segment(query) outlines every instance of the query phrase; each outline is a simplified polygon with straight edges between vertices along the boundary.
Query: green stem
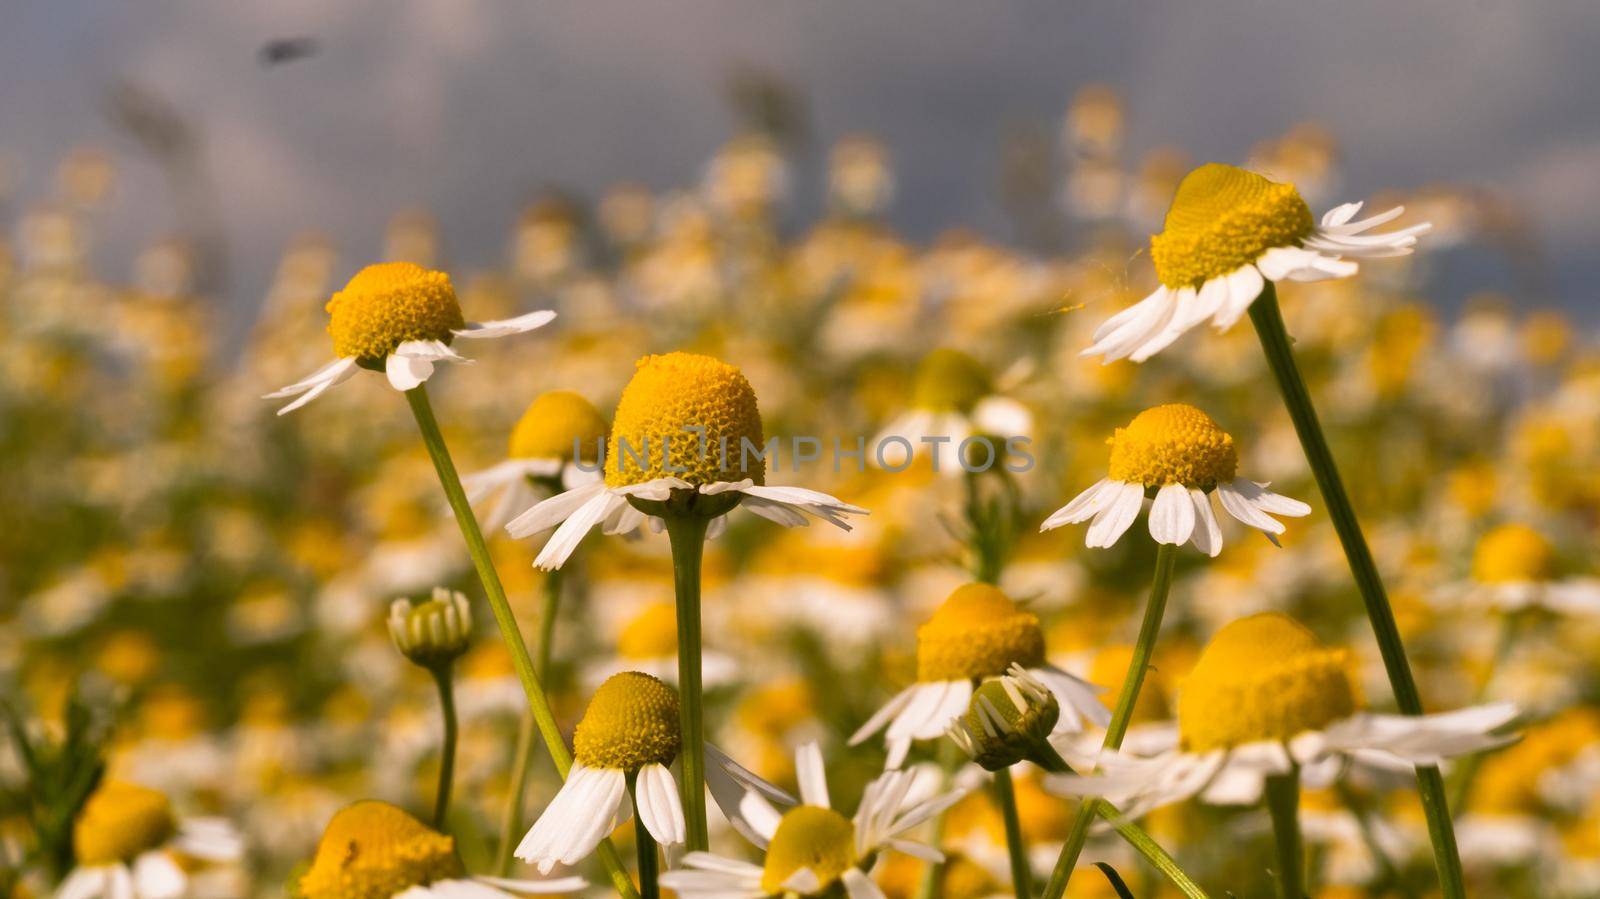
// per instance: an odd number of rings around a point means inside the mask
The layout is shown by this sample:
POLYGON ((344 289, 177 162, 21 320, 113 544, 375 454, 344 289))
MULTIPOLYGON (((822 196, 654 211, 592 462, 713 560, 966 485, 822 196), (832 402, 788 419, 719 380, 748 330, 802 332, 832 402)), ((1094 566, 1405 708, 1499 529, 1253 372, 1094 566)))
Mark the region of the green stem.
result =
POLYGON ((657 844, 644 824, 638 808, 636 782, 637 772, 628 775, 629 794, 633 796, 636 846, 639 883, 639 892, 641 899, 659 899, 659 862, 657 844))
POLYGON ((1184 872, 1174 859, 1146 832, 1134 822, 1125 818, 1119 810, 1104 800, 1094 800, 1089 803, 1095 812, 1109 822, 1114 830, 1184 895, 1192 899, 1209 899, 1208 894, 1184 872))
POLYGON ((665 521, 673 559, 677 617, 682 786, 683 809, 687 826, 687 851, 705 851, 708 847, 705 795, 704 727, 702 701, 701 592, 701 569, 704 546, 709 519, 695 514, 666 515, 665 521))
POLYGON ((543 587, 539 637, 537 645, 537 662, 536 673, 541 683, 548 683, 553 650, 554 633, 562 596, 563 579, 561 569, 548 571, 543 587))
MULTIPOLYGON (((1406 715, 1422 715, 1423 707, 1386 592, 1294 357, 1272 282, 1268 281, 1248 312, 1325 503, 1366 608, 1399 710, 1406 715)), ((1444 899, 1465 899, 1463 873, 1442 777, 1437 766, 1419 766, 1416 770, 1418 788, 1427 822, 1444 899)))
POLYGON ((433 824, 436 830, 443 830, 451 794, 458 733, 458 724, 453 693, 451 668, 448 662, 430 668, 439 692, 443 729, 443 738, 439 773, 433 817, 433 824))
POLYGON ((994 773, 994 789, 1002 812, 1014 890, 1014 895, 1020 899, 1027 899, 1032 896, 1032 877, 1019 819, 1014 786, 1009 768, 1002 768, 994 773))
POLYGON ((1305 899, 1305 868, 1299 820, 1299 771, 1292 767, 1289 773, 1267 777, 1265 787, 1265 797, 1273 828, 1277 861, 1276 880, 1278 896, 1282 899, 1305 899))
MULTIPOLYGON (((1151 591, 1129 666, 1103 742, 1103 749, 1116 750, 1120 747, 1125 736, 1154 651, 1171 587, 1177 547, 1169 544, 1160 544, 1157 551, 1151 591)), ((1043 894, 1043 899, 1059 899, 1064 894, 1087 839, 1090 827, 1096 814, 1096 801, 1083 800, 1043 894)))
MULTIPOLYGON (((404 392, 456 520, 528 701, 530 711, 551 758, 561 776, 565 778, 572 764, 572 760, 519 628, 478 524, 465 495, 452 459, 432 410, 424 384, 404 392)), ((636 899, 637 893, 617 851, 608 838, 596 849, 619 894, 625 899, 636 899)))
POLYGON ((523 808, 533 752, 534 721, 531 714, 525 712, 521 715, 514 752, 513 769, 505 806, 503 810, 495 867, 495 876, 506 877, 510 870, 514 849, 523 830, 523 808))

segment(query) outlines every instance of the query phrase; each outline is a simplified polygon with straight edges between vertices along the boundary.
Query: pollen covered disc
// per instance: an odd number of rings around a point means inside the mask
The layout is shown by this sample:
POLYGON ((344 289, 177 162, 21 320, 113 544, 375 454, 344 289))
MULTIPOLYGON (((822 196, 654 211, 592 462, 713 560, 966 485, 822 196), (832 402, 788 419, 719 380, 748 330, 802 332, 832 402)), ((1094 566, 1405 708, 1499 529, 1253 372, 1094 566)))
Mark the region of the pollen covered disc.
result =
POLYGON ((1044 656, 1044 640, 1037 616, 1022 610, 999 589, 987 584, 972 583, 957 588, 918 631, 918 680, 923 681, 965 680, 1000 675, 1014 662, 1027 668, 1040 664, 1044 656))
POLYGON ((383 801, 367 800, 349 805, 337 812, 325 829, 312 863, 297 885, 299 893, 307 899, 375 899, 392 896, 413 887, 460 876, 465 872, 451 837, 433 830, 404 811, 383 801))
POLYGON ((765 461, 758 454, 764 446, 762 423, 754 391, 739 369, 708 356, 679 352, 641 358, 634 375, 623 392, 614 418, 606 463, 606 485, 619 488, 671 476, 698 485, 749 479, 764 485, 765 461), (745 440, 753 449, 743 453, 745 440))
POLYGON ((633 771, 649 764, 670 764, 680 749, 679 704, 677 692, 656 678, 637 672, 623 672, 611 677, 597 689, 575 731, 574 752, 577 761, 588 767, 633 771))
POLYGON ((590 461, 597 455, 599 442, 605 440, 608 429, 605 419, 587 399, 573 391, 553 390, 540 394, 529 406, 514 427, 509 439, 509 457, 519 459, 548 459, 573 460, 575 446, 583 460, 590 461))
POLYGON ((1351 659, 1346 651, 1326 648, 1309 629, 1282 613, 1267 612, 1237 620, 1221 629, 1207 646, 1180 691, 1178 709, 1180 740, 1187 751, 1202 752, 1262 741, 1287 741, 1301 732, 1315 730, 1352 715, 1360 705, 1350 673, 1351 659))
POLYGON ((1160 281, 1169 288, 1198 287, 1207 281, 1232 272, 1255 261, 1269 249, 1297 245, 1314 231, 1312 213, 1293 185, 1277 183, 1252 172, 1225 164, 1209 163, 1196 168, 1181 180, 1165 220, 1164 231, 1151 237, 1151 255, 1160 281))
POLYGON ((370 264, 350 280, 344 289, 334 294, 325 307, 330 317, 328 327, 337 355, 370 361, 384 359, 404 342, 416 340, 436 340, 448 343, 452 338, 452 331, 464 327, 464 321, 448 274, 405 262, 370 264))
POLYGON ((783 883, 802 869, 809 869, 823 887, 833 883, 855 863, 853 823, 837 812, 816 806, 800 805, 783 814, 768 848, 761 881, 762 890, 773 895, 784 892, 783 883))
POLYGON ((1108 473, 1112 480, 1154 487, 1176 484, 1209 491, 1219 483, 1230 481, 1236 476, 1237 454, 1232 437, 1224 431, 1203 411, 1185 404, 1167 404, 1142 411, 1127 427, 1116 429, 1110 441, 1111 449, 1108 473))
POLYGON ((169 801, 162 792, 120 781, 109 781, 102 784, 85 803, 74 826, 74 849, 79 862, 86 865, 98 865, 130 861, 142 853, 158 848, 173 836, 177 826, 169 801))

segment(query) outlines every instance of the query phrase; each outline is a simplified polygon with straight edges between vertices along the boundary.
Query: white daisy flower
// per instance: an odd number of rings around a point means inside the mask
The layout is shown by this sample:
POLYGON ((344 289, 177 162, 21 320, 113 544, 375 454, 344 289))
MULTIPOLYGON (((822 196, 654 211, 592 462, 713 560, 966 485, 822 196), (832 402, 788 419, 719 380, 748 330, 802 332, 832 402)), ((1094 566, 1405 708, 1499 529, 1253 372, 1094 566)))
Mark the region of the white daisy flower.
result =
POLYGON ((191 877, 181 861, 186 858, 221 864, 236 862, 243 856, 243 841, 231 823, 219 818, 178 819, 163 792, 116 780, 103 782, 86 802, 74 823, 73 838, 76 865, 57 889, 56 899, 169 899, 187 894, 191 877))
POLYGON ((476 339, 497 338, 534 330, 554 320, 554 311, 542 310, 503 320, 467 323, 463 318, 449 275, 407 262, 369 264, 326 304, 330 317, 328 328, 338 358, 302 380, 263 397, 268 399, 297 398, 277 411, 281 415, 303 406, 354 375, 359 368, 385 372, 391 387, 404 393, 429 380, 436 362, 470 363, 449 346, 455 338, 476 339))
POLYGON ((638 672, 625 672, 608 679, 595 693, 574 733, 574 762, 560 791, 518 845, 514 854, 547 875, 556 865, 572 865, 591 854, 605 837, 629 817, 636 806, 643 826, 670 857, 686 841, 687 828, 676 782, 668 767, 680 750, 678 693, 657 679, 638 672))
POLYGON ((1235 621, 1218 632, 1203 651, 1179 696, 1177 721, 1166 750, 1148 758, 1112 752, 1099 758, 1101 773, 1094 776, 1059 775, 1047 781, 1054 790, 1067 795, 1104 797, 1135 818, 1153 808, 1196 796, 1210 805, 1252 805, 1261 800, 1267 779, 1299 771, 1302 783, 1311 788, 1329 786, 1351 764, 1402 772, 1504 744, 1516 738, 1497 733, 1519 714, 1512 704, 1494 704, 1434 715, 1406 716, 1361 712, 1348 651, 1326 648, 1310 630, 1282 613, 1266 612, 1235 621))
POLYGON ((586 534, 598 524, 606 534, 629 533, 648 519, 658 530, 665 512, 710 517, 709 536, 721 533, 727 512, 738 506, 785 526, 805 526, 808 514, 849 530, 843 516, 868 512, 820 492, 799 487, 766 485, 765 443, 754 391, 738 368, 706 356, 677 352, 643 358, 623 393, 615 415, 606 457, 604 480, 567 491, 544 500, 510 522, 505 529, 519 539, 560 525, 535 559, 537 568, 559 569, 586 534))
POLYGON ((832 809, 823 759, 816 743, 806 743, 796 751, 796 770, 801 792, 800 802, 737 766, 724 772, 746 786, 732 813, 737 828, 766 853, 762 865, 757 865, 702 852, 688 854, 681 869, 663 874, 659 882, 685 899, 757 899, 798 894, 804 896, 832 895, 841 888, 852 899, 882 899, 884 894, 866 873, 882 850, 890 849, 930 861, 943 861, 939 850, 907 838, 907 833, 957 802, 965 793, 960 791, 924 798, 917 796, 919 776, 909 771, 886 771, 867 785, 853 819, 832 809))
POLYGON ((349 896, 392 897, 403 899, 503 899, 520 895, 570 893, 585 889, 587 884, 581 876, 536 881, 469 875, 463 867, 453 837, 434 830, 399 808, 382 801, 363 800, 340 809, 327 824, 312 862, 296 885, 297 894, 305 899, 344 899, 349 896))
POLYGON ((1092 519, 1085 542, 1089 548, 1105 548, 1114 545, 1132 525, 1150 494, 1149 533, 1158 543, 1176 545, 1190 543, 1211 557, 1222 550, 1221 530, 1210 500, 1214 493, 1230 516, 1263 532, 1273 542, 1286 528, 1271 515, 1298 517, 1311 513, 1308 504, 1268 491, 1268 485, 1237 476, 1238 457, 1233 439, 1202 411, 1186 404, 1168 404, 1147 409, 1134 418, 1127 427, 1114 430, 1107 475, 1043 521, 1041 531, 1092 519))
POLYGON ((553 489, 569 489, 601 480, 596 461, 603 451, 607 430, 605 419, 584 397, 572 391, 558 390, 543 393, 535 398, 511 431, 507 459, 487 469, 463 476, 461 480, 469 502, 475 507, 494 500, 481 522, 485 529, 499 528, 536 501, 536 482, 557 486, 553 489), (586 470, 581 463, 589 463, 592 467, 586 470))
POLYGON ((888 769, 901 766, 913 741, 941 738, 954 719, 966 713, 976 684, 984 678, 1002 675, 1015 663, 1047 687, 1057 699, 1061 712, 1051 734, 1061 736, 1080 733, 1086 720, 1102 727, 1110 721, 1110 713, 1098 697, 1104 690, 1044 661, 1044 639, 1037 616, 1020 608, 1006 594, 989 584, 973 583, 958 587, 917 631, 918 682, 899 692, 851 736, 849 745, 858 745, 879 731, 885 731, 888 769))
POLYGON ((1557 576, 1557 552, 1551 542, 1538 531, 1524 524, 1512 523, 1498 526, 1481 537, 1473 551, 1470 579, 1442 590, 1438 597, 1448 603, 1491 608, 1508 614, 1534 608, 1569 614, 1600 614, 1600 579, 1583 577, 1561 578, 1557 576))
POLYGON ((1356 259, 1402 256, 1412 253, 1418 236, 1429 230, 1427 222, 1384 233, 1366 233, 1401 216, 1404 206, 1354 221, 1363 204, 1351 203, 1332 208, 1316 225, 1312 213, 1293 185, 1276 183, 1252 172, 1211 162, 1191 171, 1180 183, 1166 217, 1164 232, 1151 237, 1151 256, 1162 285, 1143 300, 1106 320, 1093 334, 1094 343, 1081 355, 1103 356, 1106 363, 1126 357, 1141 363, 1208 319, 1219 331, 1232 327, 1260 294, 1266 281, 1312 281, 1353 276, 1359 269, 1356 259))

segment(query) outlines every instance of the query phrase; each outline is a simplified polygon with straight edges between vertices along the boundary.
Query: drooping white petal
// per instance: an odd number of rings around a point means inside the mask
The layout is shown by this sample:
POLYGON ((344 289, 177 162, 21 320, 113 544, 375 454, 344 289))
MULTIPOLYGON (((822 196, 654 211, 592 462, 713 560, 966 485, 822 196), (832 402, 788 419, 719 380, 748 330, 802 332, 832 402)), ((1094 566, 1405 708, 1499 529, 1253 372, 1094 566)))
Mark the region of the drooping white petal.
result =
POLYGON ((560 524, 588 502, 606 491, 604 482, 597 482, 568 490, 545 499, 510 521, 504 528, 514 538, 525 538, 560 524))
POLYGON ((1132 524, 1143 506, 1144 486, 1137 484, 1121 483, 1115 496, 1094 518, 1087 532, 1086 545, 1091 548, 1106 548, 1112 546, 1132 524))
POLYGON ((1092 345, 1079 354, 1084 357, 1102 355, 1106 363, 1125 357, 1144 342, 1159 333, 1174 314, 1175 299, 1172 293, 1164 284, 1138 303, 1107 320, 1097 331, 1092 345))
POLYGON ((863 742, 870 736, 883 728, 901 712, 916 697, 918 685, 913 685, 903 689, 881 707, 855 732, 848 738, 847 745, 854 746, 863 742))
POLYGON ((670 771, 659 763, 640 767, 634 789, 640 820, 657 843, 665 847, 681 845, 686 842, 686 825, 677 786, 670 771))
POLYGON ((97 899, 107 892, 110 873, 109 866, 79 866, 73 870, 57 889, 54 899, 97 899))
POLYGON ((558 864, 570 865, 589 855, 615 824, 627 796, 625 775, 621 770, 592 768, 575 763, 560 791, 529 831, 516 850, 516 857, 535 864, 541 874, 547 874, 558 864))
POLYGON ((538 310, 508 319, 479 322, 467 322, 464 328, 451 331, 455 336, 472 339, 483 339, 496 338, 530 331, 541 327, 555 319, 556 312, 548 310, 538 310))
POLYGON ((1149 532, 1158 543, 1180 546, 1189 541, 1196 522, 1195 508, 1187 489, 1183 484, 1168 484, 1159 489, 1152 504, 1148 519, 1149 532))
POLYGON ((1078 725, 1063 725, 1062 719, 1082 717, 1103 728, 1110 722, 1111 712, 1100 698, 1106 689, 1052 665, 1045 664, 1028 670, 1049 688, 1056 697, 1063 713, 1060 717, 1054 732, 1067 732, 1079 730, 1078 725), (1076 714, 1071 715, 1065 714, 1069 709, 1076 714))
POLYGON ((1222 546, 1222 537, 1219 523, 1210 502, 1208 494, 1196 487, 1188 491, 1196 512, 1196 521, 1191 538, 1193 545, 1200 551, 1214 558, 1219 554, 1222 546))
POLYGON ((852 866, 842 874, 841 878, 849 899, 886 899, 885 894, 861 869, 852 866))
POLYGON ((1066 505, 1050 515, 1040 526, 1041 532, 1053 529, 1069 523, 1076 523, 1089 519, 1101 511, 1117 494, 1117 489, 1123 482, 1104 478, 1079 494, 1066 505))
POLYGON ((538 880, 495 877, 478 875, 472 879, 496 888, 514 893, 531 895, 580 892, 588 887, 587 881, 579 876, 571 876, 538 880))
POLYGON ((328 390, 353 376, 358 370, 357 359, 349 357, 334 360, 305 379, 289 386, 265 395, 264 399, 276 399, 298 395, 298 399, 279 409, 277 414, 282 415, 299 408, 315 399, 328 390))
POLYGON ((535 558, 534 567, 546 570, 554 570, 564 564, 591 529, 610 515, 621 505, 627 503, 626 499, 606 490, 601 490, 560 525, 535 558))
POLYGON ((133 880, 140 899, 177 899, 185 894, 189 879, 182 869, 167 852, 157 850, 141 854, 135 861, 133 867, 133 880))
POLYGON ((800 746, 795 753, 796 776, 802 801, 808 805, 823 808, 831 808, 825 768, 820 747, 815 741, 808 741, 800 746))
POLYGON ((435 367, 431 359, 392 354, 386 358, 385 369, 388 381, 394 389, 404 392, 415 388, 429 379, 435 367))
POLYGON ((1245 265, 1226 276, 1227 282, 1228 298, 1219 308, 1212 320, 1214 326, 1217 330, 1222 331, 1232 327, 1261 293, 1265 282, 1260 272, 1252 265, 1245 265))
POLYGON ((1218 483, 1216 493, 1224 509, 1234 518, 1247 525, 1271 534, 1282 534, 1286 529, 1284 525, 1262 512, 1236 488, 1236 483, 1218 483))

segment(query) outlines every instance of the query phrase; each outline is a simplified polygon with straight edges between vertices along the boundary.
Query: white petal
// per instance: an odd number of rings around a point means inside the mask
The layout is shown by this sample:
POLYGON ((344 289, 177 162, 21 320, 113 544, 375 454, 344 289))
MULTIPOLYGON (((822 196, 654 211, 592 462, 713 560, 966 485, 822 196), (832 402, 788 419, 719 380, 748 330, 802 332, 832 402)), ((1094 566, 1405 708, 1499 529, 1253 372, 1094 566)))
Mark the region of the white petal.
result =
POLYGON ((1107 363, 1126 356, 1144 342, 1159 333, 1174 313, 1175 300, 1169 289, 1162 285, 1138 303, 1103 323, 1096 332, 1093 345, 1081 352, 1082 356, 1104 355, 1107 363))
POLYGON ((1196 513, 1187 489, 1182 484, 1168 484, 1159 490, 1152 504, 1148 520, 1149 532, 1158 543, 1180 546, 1189 541, 1195 525, 1196 513))
POLYGON ((853 746, 858 745, 884 727, 910 703, 916 694, 917 686, 913 685, 900 691, 878 710, 855 732, 848 738, 847 745, 853 746))
POLYGON ((472 339, 481 339, 496 338, 530 331, 543 326, 556 318, 556 312, 548 310, 539 310, 508 319, 483 322, 468 322, 464 328, 452 331, 456 336, 472 339))
POLYGON ((1229 297, 1213 317, 1213 325, 1220 331, 1232 327, 1261 293, 1265 282, 1260 272, 1252 265, 1245 265, 1226 276, 1229 297))
POLYGON ((434 363, 428 359, 392 354, 387 357, 385 365, 386 375, 391 386, 398 391, 408 391, 427 381, 433 372, 434 363))
POLYGON ((677 786, 671 773, 662 764, 644 765, 638 772, 635 788, 640 820, 654 839, 664 847, 684 844, 686 840, 686 825, 677 786))
POLYGON ((819 745, 814 741, 808 741, 798 748, 795 755, 796 775, 802 800, 805 804, 822 808, 831 808, 823 758, 819 745))
POLYGON ((1284 525, 1257 509, 1255 505, 1238 490, 1238 480, 1233 483, 1218 483, 1216 493, 1225 511, 1241 522, 1270 534, 1282 534, 1286 529, 1284 525))
POLYGON ((581 507, 561 525, 543 547, 534 562, 535 567, 547 570, 554 570, 564 564, 590 530, 628 500, 603 490, 581 507))
POLYGON ((1087 532, 1086 545, 1091 548, 1106 548, 1112 546, 1132 524, 1143 505, 1144 487, 1138 484, 1122 483, 1114 498, 1096 515, 1087 532))
POLYGON ((81 866, 74 869, 60 885, 55 895, 55 899, 98 899, 106 894, 110 872, 108 866, 81 866))
POLYGON ((506 878, 485 876, 477 876, 473 879, 497 888, 516 893, 531 894, 569 893, 582 891, 588 887, 588 883, 581 876, 572 876, 539 880, 506 878))
POLYGON ((279 409, 277 414, 282 415, 299 408, 315 399, 328 390, 353 376, 359 370, 355 358, 342 358, 330 364, 308 378, 298 383, 266 395, 266 398, 279 398, 299 394, 299 398, 279 409))
POLYGON ((1219 554, 1222 546, 1222 537, 1219 524, 1207 494, 1197 488, 1190 490, 1190 495, 1195 507, 1196 515, 1196 523, 1192 537, 1192 542, 1198 550, 1214 558, 1219 554))
POLYGON ((133 877, 140 899, 176 899, 184 894, 188 884, 188 879, 184 872, 167 853, 160 851, 143 853, 134 862, 133 877))
POLYGON ((842 880, 849 899, 886 899, 885 894, 860 868, 852 867, 843 872, 842 880))
POLYGON ((596 496, 607 491, 603 482, 596 482, 559 493, 540 502, 508 523, 505 528, 510 535, 517 538, 524 538, 558 525, 596 496))
POLYGON ((1076 523, 1091 518, 1097 513, 1118 494, 1117 488, 1123 483, 1104 478, 1082 492, 1067 504, 1048 517, 1040 527, 1041 532, 1053 529, 1069 523, 1076 523))

